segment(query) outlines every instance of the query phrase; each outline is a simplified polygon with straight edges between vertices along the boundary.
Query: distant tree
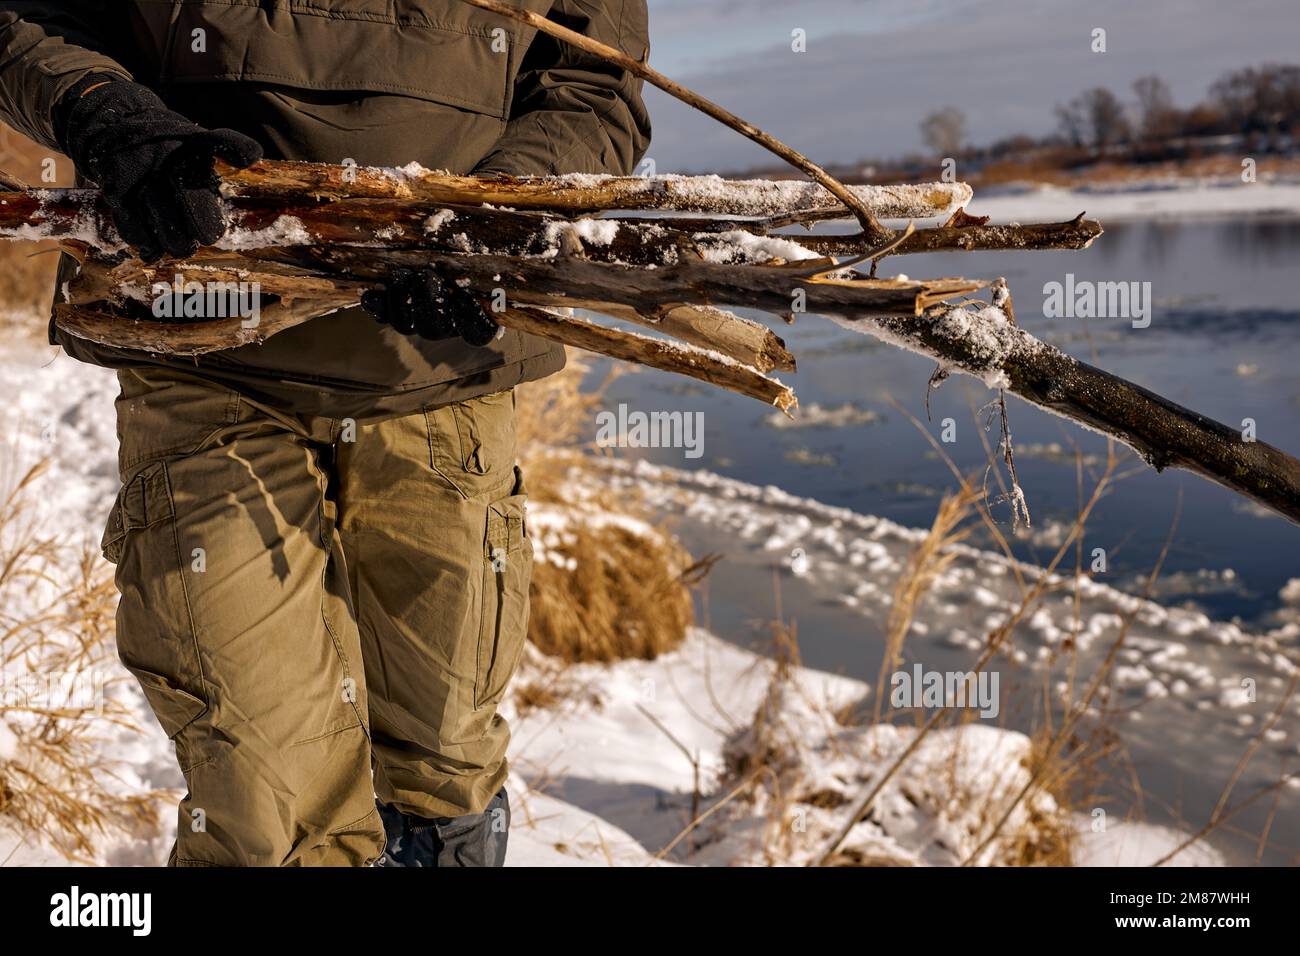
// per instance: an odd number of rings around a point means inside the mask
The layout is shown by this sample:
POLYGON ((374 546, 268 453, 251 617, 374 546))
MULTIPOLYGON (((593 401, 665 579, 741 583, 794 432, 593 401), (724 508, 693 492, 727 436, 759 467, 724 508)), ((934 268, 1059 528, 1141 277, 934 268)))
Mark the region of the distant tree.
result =
POLYGON ((1080 99, 1076 98, 1068 103, 1056 106, 1054 110, 1062 138, 1071 146, 1080 147, 1087 145, 1088 139, 1088 127, 1080 99))
POLYGON ((1232 130, 1243 133, 1269 133, 1279 130, 1293 130, 1300 127, 1300 65, 1267 64, 1258 68, 1253 67, 1232 71, 1224 75, 1211 86, 1209 93, 1211 102, 1220 109, 1232 130))
POLYGON ((1185 112, 1180 119, 1180 131, 1182 135, 1194 137, 1217 135, 1228 131, 1227 124, 1222 112, 1218 107, 1208 103, 1200 103, 1185 112))
POLYGON ((1143 137, 1149 140, 1157 140, 1169 138, 1177 132, 1180 119, 1179 112, 1174 105, 1171 92, 1166 82, 1158 75, 1149 75, 1140 78, 1134 82, 1133 87, 1137 100, 1139 128, 1143 137))
POLYGON ((942 157, 955 156, 960 150, 966 135, 966 119, 963 112, 953 107, 946 107, 928 115, 921 121, 920 128, 924 142, 934 153, 942 157))
POLYGON ((1092 133, 1092 143, 1095 147, 1102 148, 1127 140, 1132 135, 1123 104, 1108 88, 1098 87, 1083 94, 1092 133))
POLYGON ((1065 139, 1071 144, 1077 146, 1091 145, 1098 150, 1130 139, 1131 131, 1122 102, 1108 88, 1098 87, 1087 91, 1064 105, 1056 108, 1058 124, 1065 139))

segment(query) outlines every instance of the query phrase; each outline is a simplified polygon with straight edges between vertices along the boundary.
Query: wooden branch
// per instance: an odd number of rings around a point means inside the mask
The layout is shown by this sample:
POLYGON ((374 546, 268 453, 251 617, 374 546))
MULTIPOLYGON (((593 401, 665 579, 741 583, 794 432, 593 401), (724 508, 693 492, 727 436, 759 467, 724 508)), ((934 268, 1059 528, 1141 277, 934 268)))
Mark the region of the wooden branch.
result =
POLYGON ((809 313, 860 315, 917 315, 932 303, 974 293, 989 286, 986 280, 955 278, 916 280, 820 277, 800 268, 805 264, 732 266, 687 259, 675 265, 654 269, 568 258, 538 258, 483 255, 446 255, 425 251, 335 247, 284 247, 245 251, 245 255, 304 266, 339 275, 381 281, 395 269, 432 265, 451 280, 463 279, 480 291, 502 288, 512 301, 538 305, 562 304, 580 308, 596 308, 589 303, 612 303, 641 311, 687 303, 725 307, 751 308, 777 315, 787 316, 800 298, 809 313))
MULTIPOLYGON (((83 264, 82 272, 69 283, 70 305, 86 306, 103 301, 123 303, 121 288, 151 289, 157 284, 173 284, 178 274, 186 281, 255 284, 261 294, 277 296, 282 301, 313 300, 332 307, 354 304, 373 283, 338 279, 277 263, 237 259, 227 253, 210 250, 187 262, 144 266, 135 259, 110 267, 92 260, 83 264)), ((671 303, 651 311, 632 308, 623 304, 586 302, 577 306, 642 325, 762 371, 796 371, 795 359, 779 336, 766 326, 713 307, 671 303)), ((176 332, 174 348, 154 350, 194 354, 231 347, 232 343, 224 338, 225 324, 190 324, 184 336, 176 332)), ((545 304, 572 308, 572 298, 555 296, 544 298, 545 304)), ((134 331, 120 332, 113 344, 128 348, 134 331)), ((91 326, 99 338, 108 333, 97 326, 91 326)), ((276 332, 289 325, 277 325, 276 332)))
POLYGON ((613 329, 576 318, 528 307, 514 307, 493 313, 494 317, 505 326, 545 337, 564 344, 665 371, 677 373, 757 399, 785 411, 797 405, 793 391, 778 381, 762 375, 759 371, 717 354, 692 346, 613 329))
MULTIPOLYGON (((554 177, 467 177, 426 170, 400 170, 315 163, 264 160, 240 171, 218 161, 217 168, 227 196, 286 201, 358 199, 389 199, 443 206, 489 206, 572 214, 612 210, 664 210, 744 216, 792 216, 810 211, 828 218, 846 218, 850 213, 831 193, 816 184, 790 180, 725 180, 715 176, 622 177, 601 175, 577 175, 554 177)), ((916 185, 847 187, 881 219, 935 218, 969 202, 973 193, 966 183, 936 182, 916 185)))
POLYGON ((621 304, 587 302, 580 307, 654 329, 674 338, 723 355, 764 372, 775 370, 794 373, 796 369, 796 358, 788 351, 783 340, 765 326, 723 310, 708 306, 696 306, 683 304, 662 306, 651 315, 621 304))
POLYGON ((262 307, 257 325, 247 328, 238 317, 190 322, 173 322, 136 318, 87 303, 76 304, 58 303, 54 306, 55 320, 61 328, 74 335, 102 345, 165 355, 198 355, 262 342, 281 331, 357 302, 357 296, 338 296, 271 303, 262 307))
MULTIPOLYGON (((57 238, 84 263, 81 276, 68 287, 72 299, 56 308, 58 322, 71 333, 118 347, 193 355, 259 341, 312 317, 356 302, 362 290, 389 279, 394 268, 428 266, 484 295, 501 288, 510 302, 506 323, 619 358, 687 374, 786 408, 794 401, 789 389, 762 372, 793 368, 794 360, 777 336, 718 307, 752 308, 785 318, 801 299, 803 308, 932 358, 945 369, 963 371, 1128 444, 1156 468, 1184 468, 1232 489, 1300 524, 1300 461, 1262 442, 1245 442, 1238 432, 1062 353, 1020 330, 994 305, 978 310, 952 301, 990 286, 984 279, 878 280, 847 272, 833 258, 735 265, 703 260, 763 246, 727 240, 740 222, 623 220, 592 226, 534 212, 423 205, 386 198, 350 198, 324 203, 236 195, 230 202, 239 225, 222 249, 201 250, 192 260, 144 266, 123 256, 94 192, 72 190, 0 192, 0 238, 57 238), (246 329, 238 319, 173 324, 126 318, 112 308, 179 273, 189 280, 252 282, 278 300, 264 308, 259 325, 246 329), (658 340, 554 314, 547 308, 582 308, 654 328, 683 341, 658 340), (653 268, 598 259, 632 254, 649 248, 653 268), (442 235, 451 215, 460 219, 461 231, 442 235), (449 209, 436 224, 428 222, 429 210, 449 209), (488 243, 525 251, 508 256, 488 243)), ((990 226, 959 215, 940 228, 897 235, 895 247, 865 249, 866 256, 953 249, 1083 248, 1100 233, 1100 225, 1084 220, 1024 227, 990 226)), ((866 234, 846 237, 798 237, 813 252, 848 252, 862 259, 866 234)), ((817 210, 793 210, 748 224, 753 230, 822 218, 817 210)))
MULTIPOLYGON (((883 256, 954 251, 1002 251, 1079 250, 1088 248, 1104 231, 1100 223, 1094 220, 1077 219, 1061 223, 1018 225, 981 225, 919 229, 883 256)), ((857 233, 848 235, 781 235, 812 251, 825 255, 854 255, 866 247, 866 237, 857 233)))
MULTIPOLYGON (((507 255, 554 255, 564 231, 581 225, 549 215, 461 205, 436 205, 394 198, 350 198, 324 203, 302 198, 273 200, 240 196, 228 201, 233 227, 218 247, 233 250, 278 243, 379 245, 385 248, 424 248, 451 254, 490 252, 507 255)), ((590 258, 644 265, 674 263, 684 250, 733 254, 741 261, 762 261, 734 239, 742 233, 797 243, 806 250, 828 255, 855 255, 871 248, 862 232, 844 236, 804 235, 771 235, 766 221, 702 219, 641 219, 616 217, 600 221, 608 224, 609 241, 584 243, 584 254, 590 258)), ((118 249, 120 242, 93 190, 49 190, 0 195, 0 238, 97 238, 98 243, 118 249)), ((914 231, 890 251, 889 255, 956 250, 1084 249, 1103 231, 1097 222, 1078 219, 1066 223, 1019 226, 950 226, 914 231)))
MULTIPOLYGON (((1104 231, 1100 223, 1094 220, 1085 220, 1081 216, 1068 222, 1044 224, 947 226, 917 230, 887 255, 892 255, 956 251, 990 251, 1079 250, 1088 248, 1104 231)), ((829 254, 835 250, 812 243, 809 248, 829 254)))
MULTIPOLYGON (((793 391, 782 383, 716 351, 611 328, 536 308, 516 307, 494 312, 494 318, 502 325, 607 356, 683 375, 753 398, 786 411, 798 404, 793 391)), ((74 335, 102 345, 169 355, 197 355, 261 342, 272 335, 339 307, 355 304, 355 296, 275 304, 263 308, 258 326, 246 328, 238 318, 191 322, 167 322, 135 318, 88 304, 57 303, 54 310, 59 326, 74 335)))
POLYGON ((837 321, 845 327, 912 349, 938 361, 946 369, 973 375, 988 384, 1003 387, 1027 401, 1127 444, 1158 472, 1171 467, 1190 471, 1259 503, 1300 525, 1300 460, 1264 442, 1243 440, 1241 432, 1169 401, 1148 390, 1067 355, 1014 325, 1000 308, 945 307, 932 308, 920 317, 895 316, 837 321))

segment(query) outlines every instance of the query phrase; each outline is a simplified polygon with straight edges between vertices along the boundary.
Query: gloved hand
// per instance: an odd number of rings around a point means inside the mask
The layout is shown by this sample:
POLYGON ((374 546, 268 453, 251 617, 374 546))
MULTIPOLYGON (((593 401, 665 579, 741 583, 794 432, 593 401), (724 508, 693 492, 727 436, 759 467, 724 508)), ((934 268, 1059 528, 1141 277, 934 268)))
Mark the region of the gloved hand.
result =
POLYGON ((481 347, 490 343, 496 337, 499 327, 469 292, 452 282, 444 282, 433 268, 398 270, 384 287, 363 293, 360 304, 382 324, 386 324, 403 334, 415 334, 427 340, 440 340, 459 335, 470 345, 481 347))
POLYGON ((109 74, 94 74, 77 83, 57 104, 54 117, 55 132, 61 146, 82 173, 100 186, 119 233, 145 262, 154 262, 166 253, 179 258, 190 256, 201 246, 214 244, 226 232, 213 160, 218 157, 241 169, 262 158, 262 149, 256 141, 231 129, 208 131, 170 110, 149 88, 109 74))

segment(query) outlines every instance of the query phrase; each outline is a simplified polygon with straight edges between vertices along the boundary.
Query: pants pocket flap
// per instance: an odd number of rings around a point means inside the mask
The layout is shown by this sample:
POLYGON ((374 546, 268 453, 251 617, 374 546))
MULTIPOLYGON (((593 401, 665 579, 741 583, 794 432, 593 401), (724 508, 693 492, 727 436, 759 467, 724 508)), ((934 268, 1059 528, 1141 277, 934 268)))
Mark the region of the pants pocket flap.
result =
POLYGON ((156 673, 127 664, 127 668, 136 677, 147 700, 167 736, 172 739, 187 726, 206 712, 209 706, 206 702, 156 673))
POLYGON ((526 495, 514 495, 489 504, 486 540, 488 557, 503 552, 510 554, 515 553, 522 549, 527 536, 526 521, 526 495))
POLYGON ((112 508, 101 539, 101 551, 107 560, 116 565, 120 560, 125 538, 130 531, 143 529, 174 516, 174 505, 165 463, 155 462, 134 475, 120 490, 112 508))

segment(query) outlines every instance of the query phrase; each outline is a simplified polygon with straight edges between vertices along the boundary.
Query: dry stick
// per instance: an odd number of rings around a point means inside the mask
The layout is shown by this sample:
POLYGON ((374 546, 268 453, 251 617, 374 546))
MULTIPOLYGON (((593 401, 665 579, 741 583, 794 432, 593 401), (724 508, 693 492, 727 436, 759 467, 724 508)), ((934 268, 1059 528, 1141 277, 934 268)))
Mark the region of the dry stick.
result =
MULTIPOLYGON (((1153 393, 1074 359, 1017 329, 1006 332, 1006 350, 991 361, 971 338, 936 314, 917 319, 916 307, 979 289, 988 283, 968 280, 936 280, 930 283, 867 282, 863 280, 803 282, 799 271, 771 266, 722 266, 697 263, 651 270, 605 264, 487 255, 446 254, 426 251, 338 246, 321 250, 278 248, 242 250, 247 259, 303 262, 321 272, 385 281, 393 268, 435 265, 484 289, 508 284, 512 298, 532 305, 589 307, 598 312, 610 301, 638 311, 686 303, 751 307, 779 315, 788 313, 792 284, 805 287, 810 312, 843 317, 850 326, 895 344, 903 343, 954 368, 982 378, 1005 373, 1011 390, 1026 400, 1125 442, 1156 470, 1175 466, 1197 473, 1300 523, 1300 461, 1262 442, 1242 440, 1240 432, 1174 404, 1153 393)), ((0 237, 33 238, 49 234, 57 217, 68 235, 78 228, 104 242, 111 236, 96 219, 97 211, 79 206, 59 212, 35 195, 0 194, 0 237)), ((150 348, 165 353, 173 326, 151 331, 150 348)), ((232 347, 247 338, 235 334, 223 341, 218 335, 197 351, 232 347)), ((124 347, 141 347, 124 327, 124 347)))
MULTIPOLYGON (((362 292, 373 287, 372 283, 334 279, 293 267, 241 259, 234 254, 213 250, 203 251, 186 264, 144 264, 132 259, 108 269, 100 260, 89 259, 68 245, 84 266, 81 274, 69 284, 70 305, 87 306, 105 300, 121 304, 120 288, 152 288, 157 284, 174 285, 175 275, 215 283, 255 283, 262 293, 278 296, 282 300, 310 299, 338 307, 358 301, 362 292)), ((644 326, 709 351, 714 351, 761 372, 796 371, 796 361, 781 339, 767 326, 714 307, 671 303, 644 310, 613 303, 602 303, 595 311, 644 326)), ((216 322, 163 327, 179 348, 184 342, 188 355, 227 347, 222 332, 232 328, 228 323, 216 322)), ((93 323, 83 327, 97 336, 110 335, 118 340, 102 344, 128 346, 134 327, 102 329, 93 323)), ((261 340, 289 326, 286 315, 277 315, 277 320, 257 329, 261 340)), ((70 323, 79 324, 76 315, 70 315, 70 323)))
MULTIPOLYGON (((691 765, 693 772, 693 784, 691 810, 687 821, 695 821, 699 815, 699 806, 701 798, 701 773, 700 758, 698 752, 693 753, 672 733, 670 729, 641 704, 637 703, 635 707, 674 744, 683 754, 691 765)), ((688 844, 688 855, 691 848, 688 844)))
POLYGON ((757 399, 785 412, 797 404, 793 391, 775 379, 767 378, 755 369, 688 345, 612 329, 579 319, 527 307, 509 307, 492 313, 501 325, 548 338, 560 343, 662 370, 677 373, 757 399))
POLYGON ((770 768, 760 765, 719 801, 711 806, 687 825, 676 837, 655 854, 654 861, 662 860, 675 848, 678 843, 696 829, 713 814, 729 803, 752 784, 764 773, 771 773, 770 768))
POLYGON ((855 214, 871 244, 879 244, 888 240, 891 234, 860 199, 841 182, 802 154, 717 104, 682 86, 656 70, 618 50, 560 25, 534 12, 510 6, 497 0, 462 0, 462 2, 517 21, 612 63, 728 126, 776 155, 803 172, 830 192, 855 214))
POLYGON ((795 356, 788 351, 783 340, 767 327, 730 312, 713 307, 682 304, 659 307, 652 313, 613 304, 605 304, 594 310, 609 316, 638 324, 707 350, 715 351, 765 373, 774 370, 794 373, 797 369, 795 356))
MULTIPOLYGON (((1259 792, 1231 811, 1225 812, 1228 799, 1250 761, 1263 743, 1266 734, 1270 732, 1285 712, 1300 680, 1300 671, 1292 674, 1292 679, 1288 688, 1268 722, 1251 741, 1236 765, 1218 801, 1207 822, 1201 829, 1163 857, 1153 863, 1152 867, 1159 867, 1176 857, 1178 853, 1203 839, 1229 819, 1238 811, 1251 803, 1268 790, 1259 792)), ((1284 774, 1276 784, 1281 785, 1296 774, 1284 774)))
MULTIPOLYGON (((396 197, 347 196, 330 202, 315 201, 308 187, 315 177, 294 172, 281 178, 300 185, 300 192, 251 197, 239 195, 226 199, 233 229, 216 247, 236 250, 257 243, 248 234, 290 226, 305 241, 320 243, 361 243, 389 248, 425 248, 458 254, 481 249, 506 254, 553 254, 560 233, 574 228, 571 221, 542 208, 532 211, 470 205, 471 195, 458 196, 458 202, 396 197)), ((732 240, 737 233, 771 237, 768 220, 643 218, 611 217, 601 220, 616 227, 607 243, 585 243, 583 253, 592 259, 662 265, 676 261, 683 247, 741 251, 732 240)), ((100 238, 99 246, 119 242, 97 190, 68 189, 13 192, 0 199, 0 238, 100 238)), ((1086 248, 1103 231, 1097 222, 1076 220, 1065 223, 949 226, 918 230, 877 256, 946 251, 1017 251, 1086 248)), ((849 235, 775 235, 823 255, 854 255, 874 246, 862 232, 849 235)), ((727 213, 727 204, 709 197, 707 212, 727 213)), ((923 203, 895 209, 925 214, 923 203)))
MULTIPOLYGON (((436 206, 496 206, 573 216, 616 210, 662 210, 760 218, 767 228, 776 228, 784 218, 786 224, 848 218, 848 211, 828 192, 817 184, 791 180, 723 180, 713 176, 587 176, 472 177, 427 170, 413 172, 298 161, 264 160, 240 170, 218 161, 215 166, 228 198, 330 201, 354 199, 383 199, 436 206)), ((926 219, 969 203, 974 191, 964 182, 933 182, 898 186, 856 185, 848 188, 879 219, 926 219)))
POLYGON ((329 312, 357 304, 359 297, 354 294, 303 300, 288 300, 262 307, 257 325, 244 326, 242 319, 234 318, 189 322, 168 322, 124 316, 86 305, 55 303, 53 310, 58 327, 80 338, 103 345, 159 354, 197 355, 216 350, 210 346, 214 339, 221 340, 221 350, 265 342, 269 337, 329 312))
MULTIPOLYGON (((1076 537, 1080 535, 1092 510, 1100 499, 1110 479, 1113 467, 1108 467, 1096 486, 1089 500, 1076 517, 1069 533, 1049 564, 1042 569, 1034 586, 1023 598, 1021 604, 1003 624, 991 635, 985 650, 972 669, 973 674, 978 675, 991 661, 1013 629, 1045 589, 1057 566, 1076 537)), ((819 855, 808 866, 825 866, 832 858, 854 827, 864 819, 887 782, 897 773, 938 723, 956 708, 947 704, 936 711, 918 731, 903 752, 875 782, 854 808, 851 814, 819 855)))
MULTIPOLYGON (((511 301, 550 305, 557 302, 585 309, 590 302, 616 303, 643 311, 685 303, 731 307, 747 307, 778 315, 789 313, 794 290, 804 288, 807 312, 858 317, 879 315, 929 325, 933 320, 918 318, 927 305, 980 291, 990 284, 983 280, 954 277, 923 280, 883 279, 816 279, 795 268, 772 265, 727 265, 688 259, 655 270, 569 257, 538 258, 478 254, 470 256, 417 251, 334 246, 330 247, 284 247, 244 251, 247 256, 314 267, 322 271, 380 281, 394 269, 432 265, 452 280, 467 279, 475 289, 505 288, 511 301)), ((813 271, 825 270, 824 262, 813 271)))
POLYGON ((1243 753, 1232 773, 1210 817, 1212 823, 1226 806, 1233 790, 1243 774, 1250 761, 1263 743, 1266 736, 1283 716, 1300 680, 1300 669, 1293 673, 1288 689, 1279 702, 1278 706, 1266 724, 1252 740, 1243 753))
MULTIPOLYGON (((996 838, 1010 818, 1016 807, 1024 801, 1042 777, 1046 768, 1082 718, 1112 670, 1115 661, 1139 612, 1140 606, 1124 617, 1118 634, 1081 700, 1074 707, 1050 742, 1040 764, 1013 799, 1008 803, 995 825, 975 849, 960 863, 963 867, 973 865, 980 855, 996 838)), ((1178 507, 1155 565, 1146 581, 1140 598, 1142 602, 1148 601, 1172 544, 1182 506, 1180 497, 1178 507)))
POLYGON ((1300 781, 1300 771, 1284 775, 1272 783, 1260 789, 1220 815, 1218 819, 1207 823, 1202 829, 1185 840, 1158 860, 1151 864, 1152 868, 1160 867, 1171 861, 1186 848, 1198 842, 1215 829, 1254 803, 1261 797, 1289 785, 1294 781, 1300 781))
MULTIPOLYGON (((921 229, 882 256, 953 251, 1000 251, 1079 250, 1088 248, 1104 231, 1100 222, 1080 218, 1054 223, 945 226, 921 229)), ((740 230, 763 236, 772 235, 775 229, 798 223, 798 215, 747 221, 672 217, 611 220, 644 226, 650 225, 693 233, 698 242, 703 234, 740 230)), ((787 238, 809 249, 825 255, 852 255, 870 244, 867 237, 860 233, 841 235, 802 234, 779 233, 778 238, 787 238)), ((825 215, 823 211, 813 210, 807 214, 813 218, 825 215)))
POLYGON ((1273 800, 1263 826, 1258 836, 1254 864, 1257 866, 1261 865, 1263 855, 1267 847, 1271 845, 1268 839, 1276 816, 1281 796, 1281 789, 1275 791, 1273 800))

